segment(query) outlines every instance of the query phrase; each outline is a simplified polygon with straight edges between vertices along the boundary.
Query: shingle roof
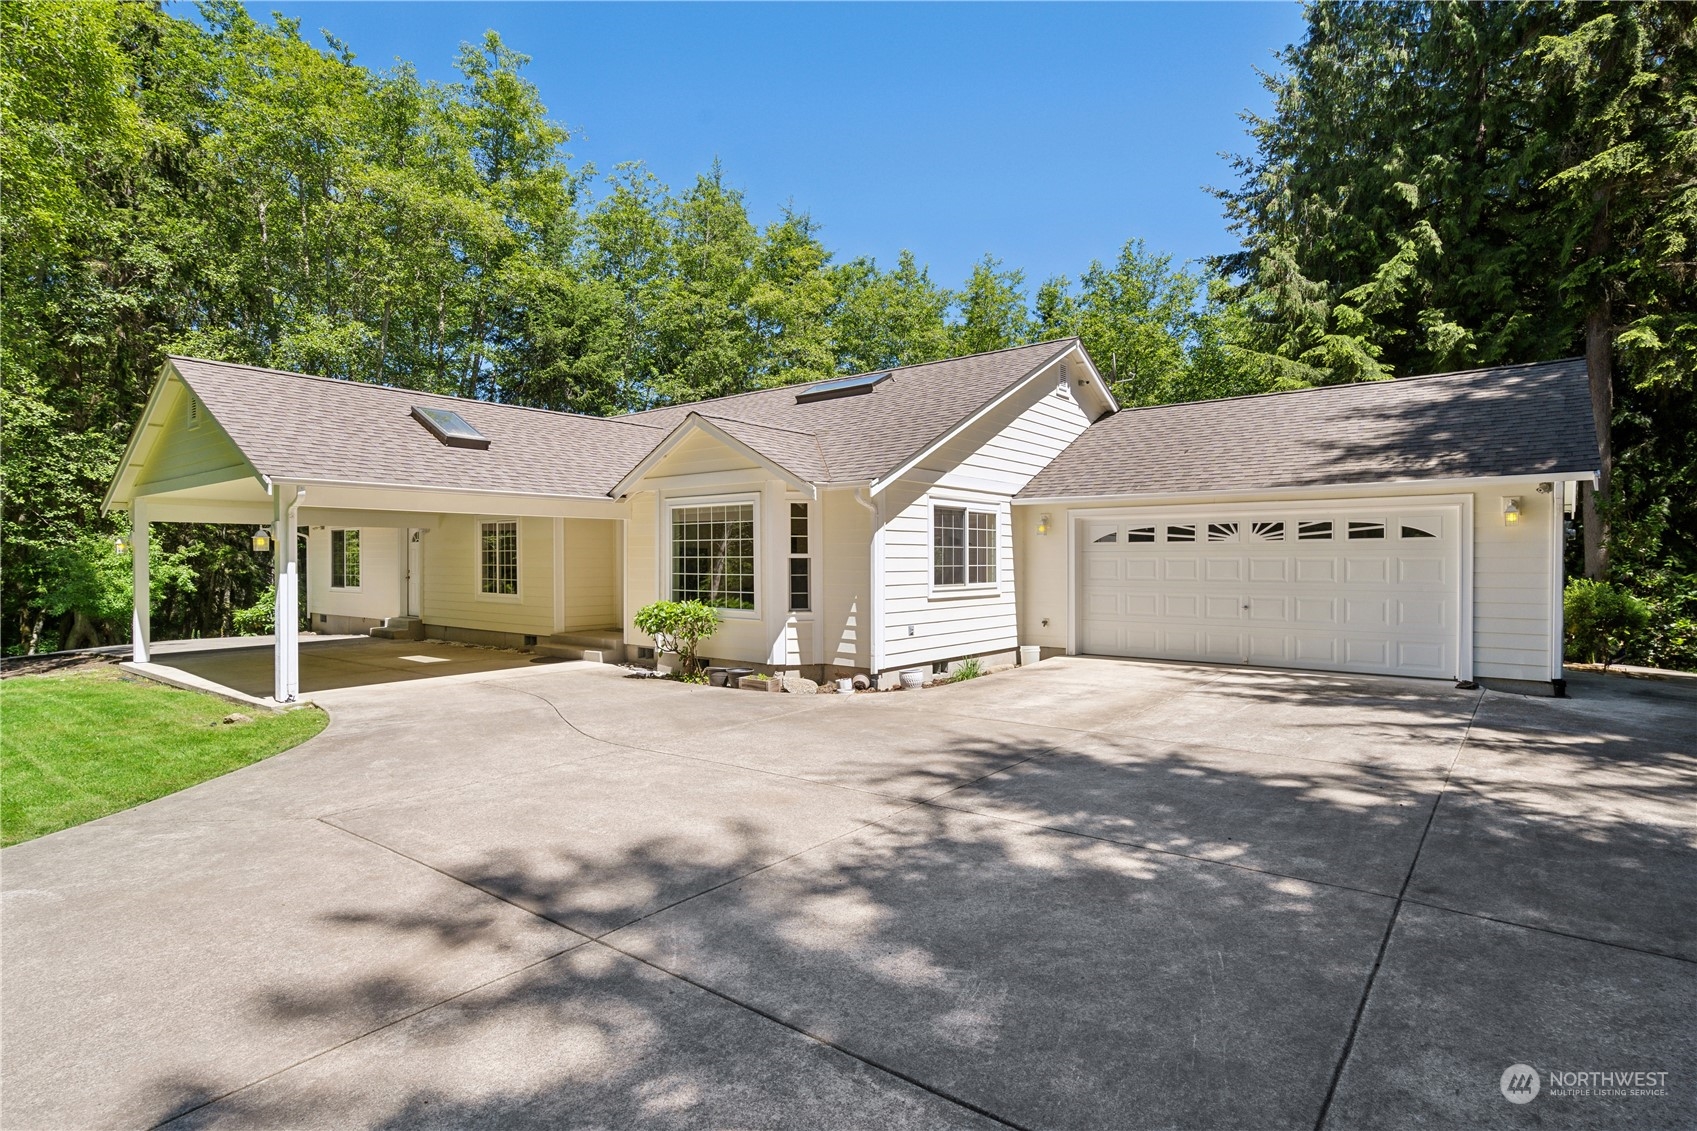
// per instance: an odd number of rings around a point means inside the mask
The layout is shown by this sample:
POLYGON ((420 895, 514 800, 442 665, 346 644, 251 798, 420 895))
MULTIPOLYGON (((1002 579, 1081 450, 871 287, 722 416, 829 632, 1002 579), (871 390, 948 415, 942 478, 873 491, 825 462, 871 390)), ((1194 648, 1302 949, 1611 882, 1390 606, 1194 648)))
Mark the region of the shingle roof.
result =
MULTIPOLYGON (((700 418, 713 424, 805 482, 822 483, 831 481, 830 469, 824 457, 816 436, 810 433, 750 423, 736 418, 699 413, 700 418)), ((702 407, 712 407, 710 402, 702 407)))
POLYGON ((666 435, 664 429, 642 421, 573 415, 220 362, 174 357, 170 361, 208 411, 261 473, 274 479, 325 480, 389 485, 601 497, 666 435), (492 442, 487 450, 447 447, 409 415, 413 404, 451 408, 492 442))
POLYGON ((1581 358, 1393 380, 1127 410, 1097 421, 1031 481, 1019 495, 1024 500, 1175 494, 1410 480, 1590 472, 1599 464, 1585 362, 1581 358))
POLYGON ((223 362, 173 357, 171 364, 260 472, 267 477, 603 497, 668 434, 691 414, 699 415, 806 482, 875 480, 917 454, 1012 387, 1074 346, 1075 338, 899 368, 868 394, 797 404, 796 393, 808 385, 792 385, 610 418, 565 414, 223 362), (449 407, 492 441, 487 451, 446 447, 409 416, 414 404, 449 407))
POLYGON ((694 411, 721 423, 731 420, 813 434, 834 482, 878 480, 936 441, 1006 391, 1077 344, 1077 339, 1068 338, 971 356, 892 369, 891 377, 864 394, 797 404, 796 396, 807 384, 788 385, 691 404, 669 406, 615 419, 673 427, 694 411))

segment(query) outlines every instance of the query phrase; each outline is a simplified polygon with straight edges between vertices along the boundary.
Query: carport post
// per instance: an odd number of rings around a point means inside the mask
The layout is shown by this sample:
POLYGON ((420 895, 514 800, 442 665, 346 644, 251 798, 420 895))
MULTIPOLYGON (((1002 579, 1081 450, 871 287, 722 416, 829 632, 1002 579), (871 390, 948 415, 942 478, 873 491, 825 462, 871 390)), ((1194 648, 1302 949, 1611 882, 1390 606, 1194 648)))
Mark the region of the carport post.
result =
POLYGON ((303 488, 288 496, 283 485, 277 484, 275 490, 273 546, 275 599, 274 618, 274 697, 279 703, 297 700, 299 691, 298 642, 298 560, 295 531, 298 508, 305 493, 303 488))
POLYGON ((146 502, 144 497, 137 497, 132 500, 130 509, 133 582, 132 619, 132 658, 135 663, 149 662, 151 625, 150 562, 149 527, 146 515, 146 502))

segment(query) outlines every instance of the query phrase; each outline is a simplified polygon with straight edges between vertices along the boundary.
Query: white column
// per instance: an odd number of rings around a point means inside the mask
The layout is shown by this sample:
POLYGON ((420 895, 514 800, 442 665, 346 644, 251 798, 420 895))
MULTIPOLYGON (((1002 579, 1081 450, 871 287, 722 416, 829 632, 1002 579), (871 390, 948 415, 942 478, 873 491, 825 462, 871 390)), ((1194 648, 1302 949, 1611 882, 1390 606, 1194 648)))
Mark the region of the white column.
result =
POLYGON ((299 687, 298 636, 298 561, 295 530, 298 508, 305 492, 297 489, 291 495, 281 483, 275 486, 273 549, 275 595, 274 620, 274 697, 279 703, 298 699, 299 687))
POLYGON ((132 623, 132 658, 135 662, 144 663, 149 661, 151 629, 150 602, 150 543, 145 498, 137 497, 130 503, 133 582, 132 623))

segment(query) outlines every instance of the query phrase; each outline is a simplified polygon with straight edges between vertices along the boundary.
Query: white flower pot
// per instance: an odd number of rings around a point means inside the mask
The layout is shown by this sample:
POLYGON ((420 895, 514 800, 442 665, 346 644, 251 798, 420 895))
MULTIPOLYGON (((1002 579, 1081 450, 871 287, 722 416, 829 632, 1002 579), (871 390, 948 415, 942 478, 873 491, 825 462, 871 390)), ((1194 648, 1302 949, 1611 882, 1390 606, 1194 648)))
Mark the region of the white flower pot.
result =
POLYGON ((899 675, 900 686, 905 689, 916 690, 923 687, 925 676, 923 669, 914 668, 900 670, 899 675))

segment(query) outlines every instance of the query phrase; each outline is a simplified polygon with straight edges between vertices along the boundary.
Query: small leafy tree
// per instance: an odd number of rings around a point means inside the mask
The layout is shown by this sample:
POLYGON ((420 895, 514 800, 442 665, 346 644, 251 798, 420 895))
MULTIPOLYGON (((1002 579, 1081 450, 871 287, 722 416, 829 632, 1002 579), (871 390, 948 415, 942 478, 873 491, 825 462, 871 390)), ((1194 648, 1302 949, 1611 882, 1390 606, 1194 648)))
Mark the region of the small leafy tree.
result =
POLYGON ((679 658, 682 678, 692 678, 699 672, 697 653, 700 643, 712 635, 720 624, 720 616, 715 609, 699 601, 658 601, 642 607, 634 618, 635 627, 655 639, 657 651, 675 653, 679 658))
POLYGON ((1577 578, 1569 582, 1564 594, 1564 608, 1568 656, 1586 662, 1608 664, 1619 660, 1630 643, 1647 629, 1651 619, 1648 603, 1606 582, 1577 578))

